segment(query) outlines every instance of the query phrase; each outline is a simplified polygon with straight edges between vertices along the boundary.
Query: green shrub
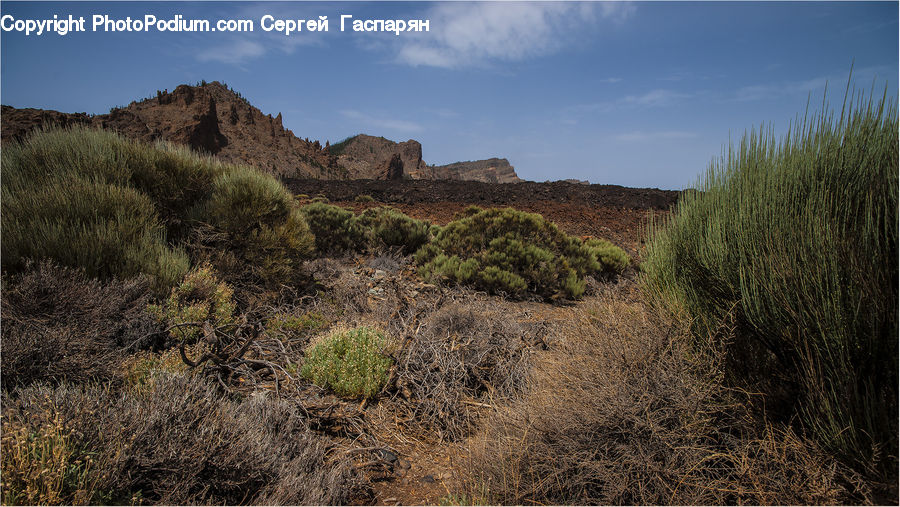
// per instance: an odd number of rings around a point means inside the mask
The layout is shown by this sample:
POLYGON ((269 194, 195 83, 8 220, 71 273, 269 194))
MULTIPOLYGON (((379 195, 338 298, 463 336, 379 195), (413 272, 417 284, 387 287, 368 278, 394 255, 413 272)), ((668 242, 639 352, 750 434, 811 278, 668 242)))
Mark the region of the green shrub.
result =
POLYGON ((340 207, 320 202, 315 202, 300 208, 315 238, 316 250, 321 253, 339 253, 361 249, 365 242, 365 236, 363 230, 357 222, 353 213, 340 207))
POLYGON ((158 291, 164 293, 189 270, 188 253, 196 259, 210 249, 227 258, 235 258, 234 265, 261 264, 258 275, 275 278, 295 271, 313 241, 289 193, 275 179, 247 167, 227 165, 184 148, 165 144, 149 145, 125 139, 114 133, 81 127, 36 132, 21 143, 7 143, 2 150, 2 268, 19 271, 28 259, 52 259, 66 266, 84 268, 89 276, 126 278, 141 273, 151 276, 158 291), (202 234, 205 239, 216 237, 219 241, 190 242, 188 252, 182 250, 184 241, 211 227, 213 234, 202 234))
POLYGON ((359 224, 366 229, 370 239, 371 246, 376 248, 381 246, 394 247, 400 247, 404 253, 413 253, 429 240, 429 223, 411 218, 395 209, 387 207, 366 209, 358 218, 359 224))
POLYGON ((366 194, 360 194, 362 195, 357 195, 354 199, 355 202, 365 203, 374 202, 374 198, 370 195, 366 194))
POLYGON ((167 225, 152 197, 139 186, 145 179, 141 177, 155 161, 146 154, 151 149, 121 139, 113 134, 80 128, 66 131, 39 132, 22 143, 7 143, 2 151, 2 261, 4 269, 20 270, 27 259, 52 259, 66 266, 84 268, 89 276, 105 277, 118 276, 124 278, 143 273, 151 276, 158 288, 167 287, 178 281, 188 269, 188 260, 185 254, 167 243, 167 225))
POLYGON ((585 243, 560 231, 556 225, 543 219, 540 215, 518 211, 510 208, 481 210, 471 206, 455 220, 439 230, 434 240, 417 251, 415 258, 420 267, 420 275, 427 280, 445 279, 459 284, 470 285, 495 293, 502 293, 519 298, 530 292, 548 298, 562 297, 579 298, 584 292, 586 275, 605 276, 619 274, 629 262, 627 255, 615 246, 601 240, 593 240, 585 243))
POLYGON ((320 342, 307 350, 305 361, 301 369, 301 375, 318 385, 329 388, 341 397, 370 399, 382 389, 387 380, 387 373, 392 363, 391 359, 382 353, 386 340, 382 333, 367 327, 359 327, 352 330, 333 333, 320 342))
POLYGON ((600 264, 602 270, 607 273, 620 274, 627 268, 631 261, 630 257, 620 248, 605 239, 597 238, 589 238, 583 243, 586 248, 590 250, 593 257, 595 257, 600 264))
POLYGON ((723 323, 737 322, 737 338, 727 344, 729 353, 739 356, 731 372, 738 382, 748 381, 747 370, 762 370, 760 378, 769 377, 770 393, 789 392, 788 406, 797 407, 808 428, 832 451, 866 466, 879 456, 896 472, 896 458, 888 450, 897 448, 898 220, 898 127, 896 106, 886 96, 876 103, 862 95, 854 106, 852 97, 837 120, 830 111, 797 121, 789 135, 777 141, 771 132, 746 134, 740 144, 712 163, 697 192, 685 195, 665 224, 654 226, 643 269, 643 284, 659 304, 692 318, 694 334, 700 338, 716 336, 723 323))
POLYGON ((200 334, 201 325, 178 326, 183 324, 207 322, 214 328, 232 324, 235 306, 232 300, 233 292, 226 284, 219 282, 209 265, 203 265, 188 273, 181 284, 174 288, 162 305, 151 305, 150 309, 163 321, 175 327, 169 331, 172 338, 180 342, 191 343, 195 342, 200 334))
POLYGON ((282 184, 270 176, 245 168, 235 168, 214 180, 210 198, 196 214, 198 219, 212 227, 211 234, 206 235, 201 242, 220 251, 213 258, 216 267, 230 279, 236 278, 249 271, 254 277, 273 284, 297 279, 303 259, 312 253, 314 238, 297 204, 282 184))

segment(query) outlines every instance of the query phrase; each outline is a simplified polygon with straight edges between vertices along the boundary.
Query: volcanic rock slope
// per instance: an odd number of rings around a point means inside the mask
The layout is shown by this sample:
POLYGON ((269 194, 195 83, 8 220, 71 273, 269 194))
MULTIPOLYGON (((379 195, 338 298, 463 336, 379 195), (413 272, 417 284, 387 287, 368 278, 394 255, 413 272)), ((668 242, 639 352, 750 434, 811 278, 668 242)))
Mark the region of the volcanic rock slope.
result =
POLYGON ((318 142, 300 139, 282 125, 281 113, 275 117, 263 113, 238 94, 217 81, 196 86, 180 85, 172 91, 158 91, 155 97, 132 103, 126 107, 112 109, 109 114, 91 116, 81 113, 70 114, 33 109, 17 109, 6 106, 2 109, 2 138, 20 138, 39 125, 49 123, 65 125, 84 124, 117 131, 128 137, 147 142, 163 139, 214 155, 226 162, 248 164, 279 176, 337 179, 347 178, 347 172, 318 142))
POLYGON ((430 166, 422 160, 422 145, 414 140, 398 143, 379 137, 359 134, 329 148, 316 141, 300 138, 283 126, 281 112, 274 117, 259 110, 239 94, 217 81, 191 86, 182 84, 172 91, 158 91, 155 97, 133 102, 125 107, 112 109, 109 114, 95 115, 1 106, 2 140, 21 139, 29 132, 44 125, 68 126, 78 124, 113 130, 133 139, 150 142, 160 139, 189 146, 194 149, 214 155, 226 162, 248 164, 280 177, 327 179, 444 179, 507 183, 520 181, 514 170, 505 159, 458 163, 445 166, 430 166))

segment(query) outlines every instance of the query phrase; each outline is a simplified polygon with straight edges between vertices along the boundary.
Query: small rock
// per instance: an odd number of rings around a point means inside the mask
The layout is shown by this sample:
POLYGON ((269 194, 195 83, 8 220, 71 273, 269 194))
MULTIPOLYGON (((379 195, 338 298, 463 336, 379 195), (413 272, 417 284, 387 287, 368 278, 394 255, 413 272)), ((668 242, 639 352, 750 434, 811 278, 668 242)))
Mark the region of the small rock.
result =
POLYGON ((427 475, 423 477, 422 477, 421 481, 425 483, 434 483, 435 481, 434 477, 431 475, 427 475))
POLYGON ((391 451, 384 449, 379 449, 380 458, 390 463, 394 463, 398 461, 398 456, 391 451))

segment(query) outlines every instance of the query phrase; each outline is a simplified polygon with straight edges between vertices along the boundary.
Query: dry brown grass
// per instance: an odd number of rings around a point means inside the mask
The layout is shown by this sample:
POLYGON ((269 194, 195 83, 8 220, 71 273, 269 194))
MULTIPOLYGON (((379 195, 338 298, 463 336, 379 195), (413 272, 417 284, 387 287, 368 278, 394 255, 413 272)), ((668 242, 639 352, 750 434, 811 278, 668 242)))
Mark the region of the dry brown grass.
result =
POLYGON ((396 380, 397 395, 394 400, 401 412, 406 412, 407 426, 436 433, 439 439, 458 440, 468 435, 477 419, 478 408, 488 406, 495 400, 508 400, 523 391, 528 367, 529 349, 523 337, 527 332, 514 318, 497 311, 489 311, 487 303, 475 301, 466 303, 450 303, 428 315, 408 337, 405 347, 399 352, 396 380))
MULTIPOLYGON (((365 498, 366 490, 345 459, 330 459, 331 441, 310 431, 306 419, 296 405, 258 395, 239 400, 224 396, 211 384, 181 375, 167 375, 155 381, 154 388, 125 397, 96 386, 63 384, 54 388, 37 384, 4 398, 4 434, 29 434, 51 423, 61 428, 56 433, 68 436, 70 446, 93 458, 88 484, 108 502, 132 501, 137 493, 139 502, 170 504, 342 504, 365 498)), ((4 459, 3 479, 22 475, 4 459)), ((69 503, 81 498, 63 488, 60 502, 69 503)), ((4 454, 17 443, 4 440, 4 454)), ((4 483, 4 489, 21 485, 4 483)))
POLYGON ((717 374, 717 358, 692 356, 682 339, 685 331, 672 323, 657 321, 634 295, 617 291, 586 304, 581 316, 561 325, 558 346, 536 359, 527 396, 500 409, 482 425, 482 431, 470 444, 471 454, 465 491, 467 500, 508 504, 819 504, 871 502, 868 488, 812 443, 786 427, 773 427, 755 420, 746 406, 746 396, 723 389, 717 374))

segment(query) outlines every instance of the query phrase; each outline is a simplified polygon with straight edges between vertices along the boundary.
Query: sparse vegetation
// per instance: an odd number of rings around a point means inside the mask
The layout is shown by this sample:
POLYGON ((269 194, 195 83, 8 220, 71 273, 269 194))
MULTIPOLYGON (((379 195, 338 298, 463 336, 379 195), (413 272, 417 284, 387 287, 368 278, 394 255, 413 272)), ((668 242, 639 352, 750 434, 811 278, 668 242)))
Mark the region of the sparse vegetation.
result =
POLYGON ((578 299, 586 289, 583 278, 587 275, 602 276, 620 274, 628 264, 626 253, 610 244, 597 240, 587 244, 560 231, 557 226, 537 214, 521 212, 510 208, 504 209, 491 208, 483 210, 470 206, 460 217, 441 229, 433 242, 421 248, 416 254, 416 260, 421 265, 420 272, 425 279, 436 280, 445 279, 458 284, 470 285, 495 293, 503 293, 513 297, 523 297, 529 292, 548 298, 560 297, 578 299))
POLYGON ((147 309, 152 294, 146 277, 122 281, 112 280, 104 282, 89 278, 82 272, 45 262, 38 265, 29 265, 22 274, 3 274, 2 308, 3 326, 0 357, 3 387, 7 389, 36 382, 82 382, 90 380, 110 381, 118 377, 118 364, 122 357, 121 348, 137 345, 147 347, 155 345, 155 334, 162 329, 147 309))
POLYGON ((769 132, 752 132, 711 165, 697 192, 684 195, 671 219, 655 228, 643 267, 645 288, 661 305, 691 321, 699 347, 721 346, 722 327, 734 323, 739 331, 727 347, 732 360, 728 372, 735 383, 769 394, 771 407, 783 407, 781 416, 788 418, 799 412, 806 428, 827 448, 861 470, 896 470, 897 426, 898 317, 897 264, 898 121, 896 107, 886 94, 880 101, 860 95, 855 103, 850 94, 839 118, 829 111, 798 120, 789 134, 779 141, 769 132))
POLYGON ((156 379, 155 388, 122 397, 96 386, 63 385, 53 388, 37 385, 4 398, 3 494, 20 492, 21 488, 9 489, 7 482, 32 477, 38 468, 49 470, 35 485, 44 487, 21 499, 33 501, 58 497, 63 504, 90 500, 92 491, 106 492, 99 503, 210 504, 346 504, 356 489, 356 480, 346 461, 325 460, 330 446, 326 438, 312 433, 299 410, 286 401, 254 397, 241 401, 222 396, 214 387, 194 378, 172 375, 156 379), (26 456, 16 461, 17 449, 38 443, 56 454, 44 452, 41 462, 26 456), (38 491, 47 491, 43 497, 35 496, 38 491))
POLYGON ((210 266, 202 265, 187 274, 181 284, 173 289, 162 305, 150 305, 150 310, 164 323, 168 326, 170 335, 176 343, 192 343, 196 341, 204 323, 214 329, 233 324, 235 307, 232 289, 217 279, 210 266))
MULTIPOLYGON (((835 121, 830 115, 803 121, 785 141, 753 135, 711 169, 702 191, 683 196, 674 216, 655 226, 637 284, 628 253, 598 235, 640 252, 635 232, 644 208, 662 209, 674 193, 617 189, 611 201, 597 188, 550 184, 503 195, 565 190, 565 203, 526 204, 559 222, 512 208, 465 208, 444 227, 411 217, 449 220, 444 195, 410 193, 399 209, 373 206, 358 184, 288 181, 304 194, 304 207, 277 180, 250 168, 227 165, 170 145, 145 145, 84 128, 36 133, 19 144, 4 144, 2 154, 2 406, 2 501, 6 504, 393 504, 384 491, 422 496, 394 497, 400 503, 596 504, 897 503, 897 116, 892 103, 862 102, 835 121), (351 207, 361 214, 328 204, 324 192, 351 207), (420 480, 443 483, 443 488, 418 487, 420 480)), ((371 190, 385 202, 407 187, 382 181, 371 190)), ((491 203, 506 200, 481 190, 469 202, 491 203)), ((352 138, 327 148, 333 156, 344 150, 352 138)))
POLYGON ((526 396, 497 411, 482 426, 482 432, 468 444, 473 452, 467 466, 466 497, 483 497, 487 504, 665 505, 816 504, 869 501, 866 490, 852 487, 857 477, 827 456, 811 441, 761 423, 750 416, 748 399, 723 387, 716 379, 719 365, 714 358, 689 353, 683 325, 658 320, 640 303, 623 303, 618 295, 590 303, 596 319, 567 321, 561 331, 566 340, 537 359, 526 396))

